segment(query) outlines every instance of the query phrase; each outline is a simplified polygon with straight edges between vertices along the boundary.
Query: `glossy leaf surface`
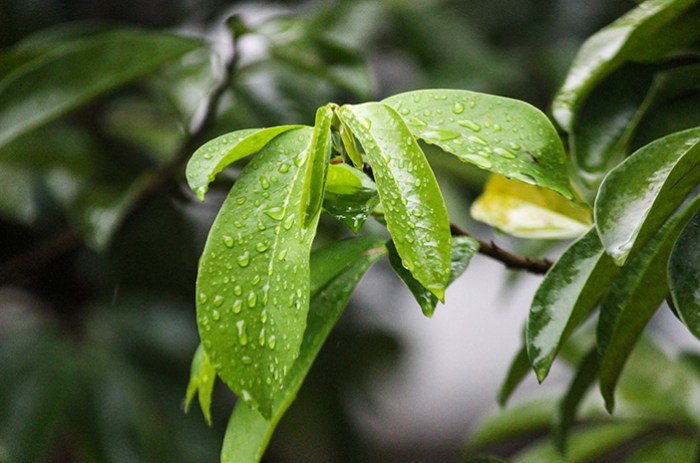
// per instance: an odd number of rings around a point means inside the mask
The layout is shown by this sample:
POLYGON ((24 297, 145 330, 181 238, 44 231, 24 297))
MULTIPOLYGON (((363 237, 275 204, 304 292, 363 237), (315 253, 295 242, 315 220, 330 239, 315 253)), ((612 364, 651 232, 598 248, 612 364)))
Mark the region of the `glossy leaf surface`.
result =
POLYGON ((360 237, 353 239, 339 242, 318 251, 312 255, 311 287, 312 297, 307 327, 298 358, 287 376, 282 393, 276 397, 269 422, 257 412, 244 403, 237 403, 228 425, 222 451, 222 463, 256 462, 260 460, 277 424, 294 399, 306 376, 328 335, 338 319, 355 287, 369 267, 386 253, 383 239, 368 237, 360 237))
POLYGON ((569 247, 548 272, 535 294, 530 310, 526 335, 528 354, 539 381, 544 380, 560 347, 578 326, 582 323, 595 307, 619 271, 605 251, 596 231, 593 227, 589 232, 569 247))
POLYGON ((472 203, 471 214, 474 219, 488 224, 511 235, 524 238, 565 239, 578 237, 587 231, 592 223, 592 210, 583 203, 575 203, 547 189, 515 180, 510 180, 498 174, 492 174, 487 182, 481 195, 472 203))
POLYGON ((694 336, 700 339, 700 213, 697 213, 686 227, 676 242, 669 260, 669 286, 673 303, 680 318, 694 336))
MULTIPOLYGON (((389 252, 389 261, 394 271, 406 285, 413 295, 421 308, 424 315, 431 318, 434 313, 438 300, 436 296, 421 285, 403 266, 394 244, 391 242, 387 244, 389 252)), ((452 250, 451 267, 448 282, 448 286, 466 270, 474 254, 478 252, 479 246, 478 242, 474 238, 463 236, 456 236, 452 238, 452 250)))
POLYGON ((613 258, 618 265, 622 265, 633 251, 640 248, 659 228, 694 188, 700 183, 700 127, 673 134, 653 142, 640 149, 611 171, 602 184, 596 200, 594 211, 597 229, 608 254, 613 258))
MULTIPOLYGON (((274 138, 283 133, 301 126, 279 126, 265 129, 245 129, 225 134, 207 142, 196 151, 189 160, 186 170, 186 175, 189 186, 197 195, 202 201, 208 189, 208 185, 214 180, 215 176, 227 166, 236 161, 259 151, 274 138)), ((289 160, 279 167, 285 169, 282 165, 289 165, 289 160)))
POLYGON ((403 266, 408 269, 418 282, 442 300, 449 275, 451 257, 450 246, 451 238, 447 211, 435 177, 421 149, 397 112, 382 103, 366 103, 361 105, 345 105, 338 110, 338 115, 358 139, 373 170, 381 203, 384 210, 387 227, 392 236, 403 266))
POLYGON ((223 381, 244 400, 268 418, 271 413, 272 402, 283 386, 285 375, 296 359, 304 330, 308 311, 309 283, 309 252, 314 233, 304 230, 301 201, 305 170, 312 134, 310 127, 286 132, 264 148, 243 170, 222 206, 210 232, 200 263, 197 284, 197 315, 200 334, 205 350, 223 381))
POLYGON ((102 94, 148 74, 188 52, 196 49, 202 45, 199 41, 167 34, 134 30, 115 30, 63 44, 16 68, 0 79, 0 145, 4 145, 12 139, 64 114, 102 94))
POLYGON ((638 340, 644 328, 668 294, 668 284, 667 263, 674 243, 683 228, 700 204, 700 196, 687 205, 669 220, 664 225, 635 257, 625 267, 602 300, 597 332, 597 343, 600 356, 600 388, 606 403, 606 407, 610 412, 614 407, 614 390, 627 359, 638 340))
POLYGON ((302 195, 302 205, 303 209, 301 212, 304 216, 304 227, 315 221, 321 209, 331 148, 331 125, 334 115, 331 105, 326 105, 317 110, 312 142, 302 195))
POLYGON ((186 391, 185 406, 186 413, 196 392, 197 394, 200 407, 207 423, 211 426, 211 415, 210 411, 211 405, 211 397, 216 377, 216 370, 210 361, 201 343, 197 349, 193 358, 191 367, 190 378, 186 391))
POLYGON ((700 33, 700 11, 695 0, 647 0, 637 7, 588 39, 580 49, 569 70, 567 77, 555 97, 552 107, 554 117, 561 127, 568 132, 572 131, 575 118, 581 104, 595 86, 608 75, 626 61, 652 61, 662 57, 671 50, 684 44, 691 43, 700 33))
POLYGON ((324 209, 351 229, 354 233, 358 233, 374 208, 379 202, 376 186, 372 180, 361 171, 346 164, 331 164, 328 168, 323 205, 324 209))
POLYGON ((522 101, 491 95, 461 90, 422 90, 395 95, 383 101, 399 112, 415 137, 419 138, 457 156, 461 160, 498 174, 554 190, 571 200, 575 197, 570 188, 566 167, 566 156, 560 139, 551 123, 541 111, 522 101))

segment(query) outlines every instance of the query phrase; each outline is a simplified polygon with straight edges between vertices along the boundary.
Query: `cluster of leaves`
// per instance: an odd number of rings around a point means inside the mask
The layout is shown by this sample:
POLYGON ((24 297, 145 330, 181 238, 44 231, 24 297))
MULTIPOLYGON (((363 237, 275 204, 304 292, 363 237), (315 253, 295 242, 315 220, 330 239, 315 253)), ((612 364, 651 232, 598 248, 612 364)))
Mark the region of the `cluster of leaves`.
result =
POLYGON ((698 252, 699 200, 693 192, 700 183, 700 132, 697 109, 680 117, 656 109, 697 94, 697 60, 690 47, 700 33, 700 6, 694 1, 648 0, 591 38, 581 50, 553 104, 555 119, 570 135, 577 185, 597 188, 597 179, 605 177, 595 196, 592 228, 589 209, 570 188, 565 151, 553 126, 541 112, 523 102, 460 90, 428 90, 403 93, 378 102, 339 106, 331 103, 318 109, 314 127, 288 126, 236 131, 209 141, 192 156, 186 172, 190 186, 201 199, 216 175, 232 162, 256 153, 242 171, 219 212, 202 255, 197 282, 197 315, 202 344, 193 364, 189 398, 198 390, 207 417, 213 379, 217 374, 241 399, 230 421, 223 453, 223 461, 259 461, 272 431, 289 404, 354 285, 377 256, 388 254, 393 267, 415 296, 426 315, 431 316, 447 285, 462 272, 480 245, 469 237, 452 238, 446 207, 418 139, 496 175, 472 210, 474 216, 517 235, 548 237, 583 236, 570 246, 547 274, 534 297, 527 326, 526 345, 513 366, 504 397, 532 366, 542 382, 560 349, 575 330, 600 306, 597 339, 580 367, 566 401, 571 421, 586 389, 598 378, 607 409, 612 412, 617 381, 646 324, 669 294, 679 317, 693 334, 700 337, 697 260, 687 256, 698 252), (386 243, 362 236, 332 245, 313 257, 311 247, 322 208, 357 233, 370 214, 385 225, 392 240, 386 243), (621 91, 618 80, 642 65, 652 74, 640 99, 635 85, 621 91), (651 141, 633 151, 635 133, 651 119, 657 127, 651 141), (659 114, 670 115, 660 129, 659 114))

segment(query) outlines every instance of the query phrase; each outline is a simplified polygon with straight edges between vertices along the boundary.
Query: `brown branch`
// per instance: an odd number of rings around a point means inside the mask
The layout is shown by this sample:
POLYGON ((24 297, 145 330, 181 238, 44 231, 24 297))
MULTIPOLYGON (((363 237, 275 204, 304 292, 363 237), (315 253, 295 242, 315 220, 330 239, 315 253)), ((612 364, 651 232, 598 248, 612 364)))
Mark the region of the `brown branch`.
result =
POLYGON ((452 236, 468 236, 477 240, 479 244, 479 253, 496 260, 500 262, 510 269, 524 270, 536 274, 545 274, 553 264, 549 259, 543 259, 528 257, 524 257, 513 254, 497 246, 493 241, 487 242, 478 239, 474 237, 454 224, 450 224, 450 227, 452 236))

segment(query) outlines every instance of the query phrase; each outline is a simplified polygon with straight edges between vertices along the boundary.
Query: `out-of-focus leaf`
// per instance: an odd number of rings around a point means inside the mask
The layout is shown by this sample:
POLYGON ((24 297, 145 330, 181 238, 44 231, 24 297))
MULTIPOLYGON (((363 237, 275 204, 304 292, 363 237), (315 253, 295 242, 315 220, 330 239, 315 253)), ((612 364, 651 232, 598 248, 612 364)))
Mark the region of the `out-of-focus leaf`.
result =
POLYGON ((582 463, 596 461, 607 454, 624 445, 631 440, 647 431, 650 425, 644 423, 628 422, 610 423, 605 423, 577 432, 570 437, 567 454, 563 456, 556 447, 550 442, 535 445, 513 459, 513 463, 582 463))
POLYGON ((568 132, 572 131, 577 114, 582 103, 594 87, 622 64, 629 61, 641 61, 645 62, 657 60, 676 48, 692 42, 700 33, 700 10, 696 0, 648 0, 626 14, 588 39, 580 49, 562 86, 556 94, 552 107, 553 115, 560 126, 568 132))
POLYGON ((191 364, 190 377, 186 392, 185 405, 185 411, 188 412, 190 404, 196 392, 198 394, 198 398, 201 409, 207 423, 211 426, 211 415, 210 411, 211 405, 211 397, 216 377, 216 370, 210 361, 201 343, 195 353, 191 364))
POLYGON ((242 401, 237 404, 230 419, 224 440, 221 459, 223 463, 255 462, 260 461, 275 427, 293 401, 306 376, 328 335, 338 319, 355 287, 366 271, 374 262, 385 254, 384 240, 370 237, 360 237, 333 244, 312 254, 311 288, 313 292, 307 325, 299 356, 286 378, 283 393, 276 397, 269 421, 242 401))
MULTIPOLYGON (((389 252, 389 260, 393 269, 406 285, 413 295, 419 304, 424 315, 431 318, 434 313, 438 300, 436 296, 421 285, 403 266, 393 242, 387 244, 389 252)), ((479 243, 474 238, 465 236, 456 236, 452 238, 452 249, 451 268, 447 284, 448 286, 466 270, 473 256, 479 250, 479 243)))
POLYGON ((578 237, 587 231, 592 224, 592 212, 589 207, 582 203, 575 203, 547 189, 515 180, 510 180, 498 174, 492 174, 487 182, 483 192, 471 205, 471 214, 474 219, 481 221, 512 235, 525 238, 565 239, 578 237))
POLYGON ((358 233, 369 216, 379 201, 375 184, 368 176, 361 171, 343 163, 344 164, 330 164, 328 171, 323 206, 325 210, 351 229, 354 233, 358 233))
MULTIPOLYGON (((262 129, 248 129, 240 130, 226 134, 209 141, 199 148, 191 157, 186 168, 186 175, 189 186, 197 195, 202 201, 208 189, 208 185, 213 181, 216 175, 233 162, 259 151, 273 139, 283 133, 301 127, 288 125, 262 129)), ((280 174, 285 174, 291 166, 291 159, 282 160, 278 168, 280 174)))
POLYGON ((596 229, 592 227, 590 231, 569 247, 548 272, 535 294, 529 313, 526 337, 528 353, 534 369, 540 382, 546 377, 557 353, 564 342, 592 311, 619 271, 619 267, 615 266, 611 258, 606 254, 598 236, 596 229))
POLYGON ((669 260, 668 272, 670 293, 675 307, 680 318, 694 336, 700 339, 700 213, 697 213, 683 231, 675 244, 669 260))
POLYGON ((505 406, 508 400, 517 387, 525 378, 530 370, 530 362, 527 353, 526 346, 523 346, 517 353, 513 359, 508 370, 506 377, 499 390, 498 397, 498 402, 501 407, 505 406))
POLYGON ((0 216, 5 220, 23 224, 31 224, 38 218, 38 208, 35 187, 35 177, 30 170, 11 165, 4 164, 0 164, 0 216))
POLYGON ((462 161, 471 163, 483 169, 525 182, 551 189, 570 199, 574 198, 570 186, 566 169, 566 155, 560 139, 551 123, 543 113, 525 102, 497 96, 461 90, 423 90, 398 94, 383 101, 399 112, 415 137, 438 146, 445 151, 454 154, 462 161))
POLYGON ((366 103, 361 105, 346 105, 338 109, 338 115, 351 130, 363 146, 366 156, 372 166, 381 203, 383 207, 388 229, 392 236, 403 265, 423 286, 442 300, 449 275, 451 257, 450 246, 451 238, 447 211, 435 177, 421 149, 399 114, 390 107, 381 103, 366 103))
POLYGON ((200 261, 197 283, 197 315, 200 334, 205 350, 223 381, 245 401, 269 419, 273 402, 283 387, 285 376, 298 354, 305 326, 309 299, 309 251, 316 227, 304 229, 301 202, 307 160, 313 131, 309 127, 284 132, 275 142, 267 144, 245 168, 231 190, 212 227, 200 261))
POLYGON ((43 54, 26 65, 18 67, 0 80, 0 145, 4 145, 14 138, 60 116, 102 94, 143 76, 201 46, 201 42, 192 39, 161 33, 133 30, 115 30, 62 45, 43 54))
POLYGON ((316 118, 313 134, 302 194, 301 205, 302 209, 300 213, 304 218, 303 226, 307 227, 316 220, 321 209, 331 148, 331 125, 334 115, 333 108, 330 104, 317 109, 316 118))
POLYGON ((695 128, 667 136, 641 148, 610 172, 603 182, 596 200, 594 212, 597 229, 608 254, 620 265, 624 264, 629 255, 640 248, 660 227, 687 196, 700 182, 700 128, 695 128))
POLYGON ((646 325, 668 294, 668 284, 667 263, 674 243, 685 225, 700 205, 699 196, 673 216, 623 269, 602 300, 597 332, 597 343, 600 356, 600 388, 606 403, 606 407, 610 412, 614 407, 614 390, 625 363, 646 325))
POLYGON ((625 461, 627 463, 656 463, 663 462, 686 463, 693 463, 697 462, 698 452, 698 445, 697 441, 689 437, 675 436, 663 436, 644 443, 642 447, 634 451, 625 461))
POLYGON ((700 92, 687 94, 680 98, 674 98, 664 102, 647 113, 640 123, 636 131, 632 144, 633 148, 641 147, 659 138, 678 132, 695 127, 700 127, 700 92))
POLYGON ((560 402, 556 413, 553 427, 554 439, 555 444, 562 454, 566 454, 567 443, 569 436, 569 430, 575 419, 580 404, 596 379, 599 371, 597 350, 593 348, 586 355, 577 367, 576 373, 566 393, 560 402))

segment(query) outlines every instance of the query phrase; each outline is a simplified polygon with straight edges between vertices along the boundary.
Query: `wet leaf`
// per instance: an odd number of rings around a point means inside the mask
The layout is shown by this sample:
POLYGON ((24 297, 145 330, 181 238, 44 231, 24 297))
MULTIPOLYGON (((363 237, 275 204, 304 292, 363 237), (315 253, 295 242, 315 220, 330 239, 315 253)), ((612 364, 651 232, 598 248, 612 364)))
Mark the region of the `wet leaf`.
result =
POLYGON ((610 172, 603 182, 596 200, 594 210, 597 229, 608 254, 620 265, 624 264, 630 254, 641 247, 659 228, 688 195, 700 182, 700 128, 695 128, 667 136, 641 148, 610 172))
POLYGON ((202 345, 200 343, 194 355, 191 366, 189 382, 187 386, 185 402, 185 412, 189 412, 189 407, 194 396, 197 392, 200 407, 207 423, 211 426, 211 415, 210 411, 211 405, 211 398, 216 376, 216 371, 214 366, 210 361, 202 345))
POLYGON ((302 194, 302 213, 304 217, 304 227, 307 227, 316 220, 321 208, 331 148, 331 125, 334 115, 332 105, 326 105, 317 110, 312 142, 302 194))
POLYGON ((421 149, 400 116, 392 108, 381 103, 367 103, 360 105, 346 105, 338 109, 338 116, 352 131, 363 146, 365 154, 373 169, 379 195, 385 214, 386 222, 404 266, 423 286, 442 300, 449 275, 451 255, 450 250, 451 238, 447 211, 435 177, 421 149))
POLYGON ((395 95, 383 101, 394 108, 406 122, 414 136, 439 147, 445 151, 456 155, 459 159, 495 173, 554 190, 570 199, 574 198, 569 183, 566 167, 566 155, 560 139, 552 124, 542 112, 527 103, 503 97, 461 90, 422 90, 395 95))
POLYGON ((584 203, 575 203, 547 189, 514 180, 510 180, 498 174, 492 174, 487 182, 483 192, 471 205, 471 214, 474 219, 488 224, 511 235, 526 238, 557 239, 568 239, 578 237, 587 231, 592 224, 592 210, 584 203))
POLYGON ((505 406, 508 400, 517 387, 525 378, 530 371, 530 363, 525 345, 517 352, 510 365, 506 377, 499 390, 498 397, 498 402, 501 407, 505 406))
POLYGON ((590 231, 569 247, 548 272, 536 292, 529 313, 526 337, 529 358, 540 382, 545 379, 561 346, 592 311, 620 270, 605 252, 596 231, 593 227, 590 231))
MULTIPOLYGON (((202 201, 208 189, 208 185, 214 180, 215 176, 227 166, 236 161, 259 151, 273 139, 283 133, 301 127, 289 125, 262 129, 248 129, 240 130, 223 135, 207 142, 196 151, 189 160, 186 170, 186 175, 189 186, 197 195, 202 201)), ((289 159, 280 164, 281 170, 290 165, 289 159)))
POLYGON ((696 214, 681 234, 674 246, 669 262, 669 286, 672 299, 680 318, 694 336, 700 339, 700 212, 696 214))
POLYGON ((4 145, 12 139, 64 114, 100 95, 148 74, 188 52, 202 46, 199 41, 168 34, 134 30, 115 30, 63 44, 16 68, 0 79, 0 145, 4 145))
MULTIPOLYGON (((393 242, 386 244, 389 251, 389 261, 394 271, 406 285, 413 295, 419 304, 424 315, 431 318, 434 313, 438 300, 436 296, 421 285, 403 266, 400 258, 393 242)), ((473 238, 465 236, 456 236, 452 238, 452 249, 451 268, 447 284, 448 286, 458 278, 467 268, 474 254, 478 252, 479 246, 478 242, 473 238)))
POLYGON ((580 49, 562 86, 556 94, 552 107, 554 117, 561 127, 571 133, 580 106, 595 86, 622 64, 629 61, 640 61, 645 62, 658 60, 672 50, 685 44, 691 43, 700 33, 700 11, 695 0, 648 0, 626 14, 588 39, 580 49))
POLYGON ((635 257, 624 267, 620 275, 615 280, 602 301, 597 331, 597 343, 600 356, 600 387, 608 410, 612 411, 614 407, 614 390, 627 359, 649 321, 668 294, 668 284, 667 263, 674 243, 686 224, 700 205, 700 196, 686 205, 668 221, 663 226, 635 257))
POLYGON ((269 418, 273 400, 283 387, 285 375, 297 357, 305 327, 309 293, 309 251, 316 227, 304 229, 301 202, 307 160, 313 131, 309 127, 285 132, 276 141, 265 146, 251 162, 246 165, 222 206, 212 227, 200 261, 197 283, 197 316, 200 335, 206 352, 222 380, 245 401, 269 418))
POLYGON ((361 171, 346 164, 331 164, 328 169, 323 205, 324 209, 351 229, 354 233, 358 233, 369 216, 379 201, 376 186, 372 180, 361 171))
POLYGON ((260 461, 275 427, 295 398, 310 368, 332 328, 337 321, 354 289, 368 268, 386 253, 384 246, 384 240, 370 237, 359 237, 333 244, 312 254, 311 287, 312 291, 311 306, 299 357, 288 374, 282 392, 276 397, 269 422, 257 412, 244 403, 238 402, 228 424, 222 451, 222 463, 256 462, 260 461))

